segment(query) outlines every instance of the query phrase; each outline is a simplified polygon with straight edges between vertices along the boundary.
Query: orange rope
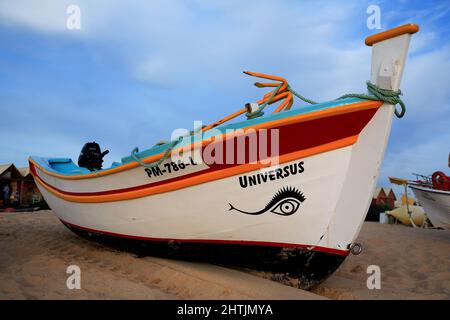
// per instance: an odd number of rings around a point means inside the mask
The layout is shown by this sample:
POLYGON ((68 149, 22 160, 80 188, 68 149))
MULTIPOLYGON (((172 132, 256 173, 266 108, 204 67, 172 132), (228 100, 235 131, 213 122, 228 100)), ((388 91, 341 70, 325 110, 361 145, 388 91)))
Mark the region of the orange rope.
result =
MULTIPOLYGON (((271 80, 276 82, 265 83, 257 82, 254 84, 259 88, 264 88, 268 87, 277 88, 265 94, 262 99, 256 103, 260 106, 264 104, 270 105, 279 101, 284 100, 275 110, 272 114, 282 111, 283 109, 288 110, 292 107, 293 103, 293 97, 292 93, 288 89, 288 83, 286 79, 281 77, 269 75, 261 73, 252 72, 244 71, 245 74, 256 77, 271 80), (273 93, 276 90, 275 94, 273 93)), ((249 112, 247 108, 244 108, 209 125, 204 127, 201 131, 203 132, 211 129, 240 115, 246 112, 249 112)))
POLYGON ((247 108, 244 108, 240 110, 217 121, 212 124, 205 127, 201 130, 203 132, 215 127, 238 116, 246 112, 247 112, 247 108))

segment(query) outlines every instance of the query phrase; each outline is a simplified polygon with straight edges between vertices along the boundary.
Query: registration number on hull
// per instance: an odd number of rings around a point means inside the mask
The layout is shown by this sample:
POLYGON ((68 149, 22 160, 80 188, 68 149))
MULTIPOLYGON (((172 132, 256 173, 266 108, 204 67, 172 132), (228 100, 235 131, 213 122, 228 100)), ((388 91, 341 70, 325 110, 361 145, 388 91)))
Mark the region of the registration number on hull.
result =
POLYGON ((180 160, 176 162, 172 161, 159 166, 157 166, 150 168, 145 168, 145 172, 146 172, 149 178, 158 177, 164 176, 166 174, 170 174, 174 172, 182 171, 192 166, 197 166, 198 164, 191 158, 193 157, 188 157, 188 161, 185 162, 180 160))

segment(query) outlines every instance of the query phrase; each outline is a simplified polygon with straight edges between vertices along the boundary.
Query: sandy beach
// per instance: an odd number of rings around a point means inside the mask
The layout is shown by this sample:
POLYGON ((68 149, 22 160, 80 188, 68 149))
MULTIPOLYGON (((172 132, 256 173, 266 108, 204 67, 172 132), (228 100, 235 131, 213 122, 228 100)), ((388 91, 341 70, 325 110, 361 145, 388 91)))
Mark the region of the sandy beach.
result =
POLYGON ((358 240, 363 246, 363 252, 357 256, 350 256, 330 278, 309 292, 295 288, 295 279, 249 270, 236 270, 213 265, 150 257, 139 257, 131 253, 118 251, 78 237, 63 226, 51 211, 0 214, 0 299, 325 299, 450 299, 450 232, 443 230, 431 230, 415 229, 399 225, 381 225, 377 223, 365 223, 358 240), (78 265, 81 270, 81 290, 69 290, 66 285, 67 275, 66 270, 69 265, 78 265), (369 265, 378 265, 381 271, 381 289, 369 290, 366 285, 369 265))
POLYGON ((357 241, 363 245, 363 252, 357 256, 349 256, 335 273, 312 292, 335 299, 450 299, 450 234, 449 230, 417 229, 400 225, 390 225, 373 222, 365 222, 357 241), (368 290, 366 284, 368 275, 366 270, 369 265, 379 265, 381 272, 381 290, 368 290))

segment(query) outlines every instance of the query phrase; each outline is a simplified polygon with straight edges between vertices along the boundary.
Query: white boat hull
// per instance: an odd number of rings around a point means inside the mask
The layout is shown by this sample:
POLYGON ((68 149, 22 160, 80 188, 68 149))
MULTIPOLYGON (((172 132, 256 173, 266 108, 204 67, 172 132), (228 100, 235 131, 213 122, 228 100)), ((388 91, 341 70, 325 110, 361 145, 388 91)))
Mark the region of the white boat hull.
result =
MULTIPOLYGON (((350 146, 280 164, 280 168, 295 166, 302 162, 303 172, 291 176, 244 188, 240 185, 240 179, 261 173, 260 170, 192 186, 188 188, 122 201, 91 203, 79 203, 66 201, 50 192, 39 182, 38 186, 49 205, 61 220, 72 225, 113 235, 152 240, 216 241, 234 243, 234 242, 259 243, 308 248, 337 254, 346 255, 350 244, 354 241, 364 220, 370 201, 370 196, 376 183, 390 128, 393 110, 391 105, 383 105, 361 133, 356 143, 350 146), (288 187, 294 187, 304 194, 305 198, 295 214, 284 216, 267 212, 257 216, 245 214, 230 209, 230 204, 243 211, 257 211, 264 207, 278 191, 288 187)), ((65 188, 66 181, 46 175, 43 171, 37 169, 37 176, 61 188, 65 188)), ((111 176, 90 179, 91 186, 84 185, 84 188, 93 188, 98 185, 111 187, 111 176)), ((137 167, 128 174, 135 177, 135 183, 144 183, 139 179, 148 179, 143 168, 137 167)), ((279 167, 271 167, 266 170, 273 170, 279 167)), ((119 178, 116 183, 124 183, 119 178)))

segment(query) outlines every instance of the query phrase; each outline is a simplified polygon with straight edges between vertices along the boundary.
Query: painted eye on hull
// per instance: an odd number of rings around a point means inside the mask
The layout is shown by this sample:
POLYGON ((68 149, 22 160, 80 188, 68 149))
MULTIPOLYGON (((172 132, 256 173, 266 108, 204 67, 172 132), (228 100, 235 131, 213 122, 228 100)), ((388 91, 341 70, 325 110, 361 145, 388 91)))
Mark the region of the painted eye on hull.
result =
POLYGON ((280 215, 288 216, 293 214, 297 211, 300 206, 300 204, 299 200, 292 198, 288 199, 286 199, 277 204, 271 211, 273 213, 280 215))
POLYGON ((306 199, 302 192, 297 189, 293 187, 284 187, 276 193, 272 199, 265 207, 258 211, 250 212, 241 210, 235 207, 230 203, 229 211, 237 211, 245 214, 252 215, 260 215, 270 210, 270 212, 283 216, 289 216, 295 213, 299 208, 301 203, 306 199))

